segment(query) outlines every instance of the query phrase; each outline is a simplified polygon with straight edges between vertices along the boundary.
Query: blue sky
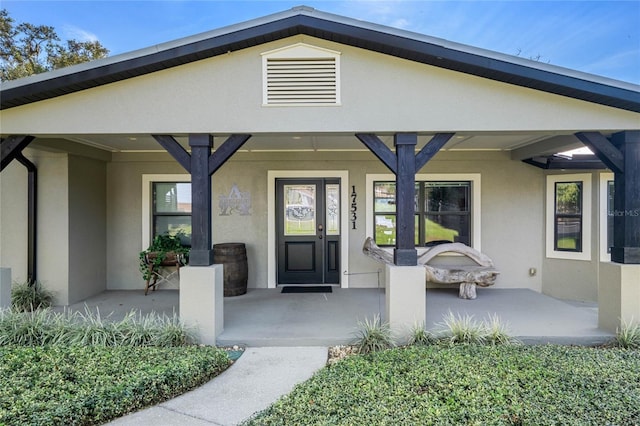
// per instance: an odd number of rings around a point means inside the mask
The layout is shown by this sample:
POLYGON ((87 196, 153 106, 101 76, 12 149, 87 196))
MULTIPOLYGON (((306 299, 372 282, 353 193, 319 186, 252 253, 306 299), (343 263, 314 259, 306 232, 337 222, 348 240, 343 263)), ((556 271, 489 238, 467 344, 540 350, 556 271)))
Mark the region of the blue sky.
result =
POLYGON ((408 30, 461 43, 527 58, 538 57, 543 62, 633 83, 640 84, 640 1, 402 1, 304 1, 175 1, 58 1, 2 0, 0 4, 17 23, 26 22, 53 26, 62 39, 99 40, 113 55, 149 46, 289 9, 302 4, 327 12, 408 30))

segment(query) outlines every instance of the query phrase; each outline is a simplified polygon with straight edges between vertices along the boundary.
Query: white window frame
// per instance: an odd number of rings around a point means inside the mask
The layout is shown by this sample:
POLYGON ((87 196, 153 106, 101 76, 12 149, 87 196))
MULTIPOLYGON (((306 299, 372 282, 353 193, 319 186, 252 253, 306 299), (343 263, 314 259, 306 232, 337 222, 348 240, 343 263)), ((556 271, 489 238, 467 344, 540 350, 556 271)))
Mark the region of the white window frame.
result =
POLYGON ((570 174, 546 175, 546 254, 546 258, 572 260, 591 261, 592 203, 592 175, 588 173, 583 173, 579 174, 570 174), (581 208, 582 214, 582 246, 579 252, 555 250, 554 233, 555 225, 554 221, 555 217, 555 184, 559 182, 582 182, 582 204, 581 208))
POLYGON ((152 184, 155 182, 191 182, 191 176, 188 174, 142 174, 142 231, 141 250, 146 250, 151 242, 152 229, 153 225, 152 223, 153 205, 152 184))
POLYGON ((607 262, 611 261, 611 255, 607 251, 607 243, 608 237, 607 233, 608 207, 608 182, 614 180, 614 174, 610 172, 604 172, 599 174, 599 243, 600 261, 607 262))
POLYGON ((341 52, 315 46, 304 43, 298 43, 261 53, 262 59, 262 65, 263 107, 289 107, 312 106, 310 107, 327 106, 332 107, 341 105, 341 68, 340 64, 341 52), (276 104, 269 103, 268 92, 268 86, 267 63, 268 59, 289 59, 293 60, 316 59, 326 59, 328 58, 333 59, 335 64, 336 92, 336 98, 334 103, 298 103, 276 104))
MULTIPOLYGON (((472 247, 481 252, 481 174, 473 174, 418 174, 414 177, 416 181, 471 181, 471 235, 472 247)), ((396 181, 396 176, 393 174, 366 174, 366 212, 365 221, 366 237, 376 237, 373 235, 374 223, 374 192, 373 187, 375 181, 396 181)), ((415 247, 420 251, 426 251, 428 247, 415 247)), ((386 247, 387 250, 392 250, 392 247, 386 247)))

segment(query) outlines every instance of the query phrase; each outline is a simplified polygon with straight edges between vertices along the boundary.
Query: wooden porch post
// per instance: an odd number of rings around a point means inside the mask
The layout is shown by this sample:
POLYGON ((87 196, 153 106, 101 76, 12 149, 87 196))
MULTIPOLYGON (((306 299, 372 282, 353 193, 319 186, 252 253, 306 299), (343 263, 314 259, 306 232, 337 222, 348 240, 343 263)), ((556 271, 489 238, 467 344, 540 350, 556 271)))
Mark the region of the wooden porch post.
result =
POLYGON ((212 219, 211 176, 252 136, 247 134, 232 134, 212 155, 211 150, 213 146, 213 136, 209 134, 189 134, 189 144, 191 148, 191 156, 171 135, 152 135, 156 141, 166 149, 169 154, 191 174, 192 188, 192 243, 189 260, 190 266, 208 266, 213 264, 212 235, 211 225, 212 219))
POLYGON ((599 132, 583 132, 575 134, 594 154, 614 172, 614 246, 611 253, 612 262, 624 264, 640 264, 640 131, 623 131, 613 135, 610 141, 599 132))
POLYGON ((191 148, 192 212, 192 241, 189 262, 190 266, 207 266, 213 264, 212 236, 211 225, 212 218, 211 197, 211 176, 209 172, 209 159, 214 138, 208 134, 189 134, 189 144, 191 148))
POLYGON ((394 135, 394 145, 396 149, 397 163, 396 186, 396 247, 394 251, 394 264, 401 266, 417 266, 417 251, 415 247, 415 174, 416 170, 415 149, 417 142, 417 133, 399 133, 394 135))
POLYGON ((417 266, 417 251, 415 247, 415 175, 448 141, 455 133, 440 133, 435 135, 421 150, 416 156, 415 149, 417 142, 417 133, 396 133, 394 137, 395 155, 375 134, 356 134, 357 138, 396 175, 396 247, 394 251, 394 264, 400 266, 417 266))
POLYGON ((625 264, 640 264, 640 131, 625 131, 613 135, 612 143, 623 155, 624 173, 615 173, 614 188, 614 245, 611 251, 612 261, 625 264))

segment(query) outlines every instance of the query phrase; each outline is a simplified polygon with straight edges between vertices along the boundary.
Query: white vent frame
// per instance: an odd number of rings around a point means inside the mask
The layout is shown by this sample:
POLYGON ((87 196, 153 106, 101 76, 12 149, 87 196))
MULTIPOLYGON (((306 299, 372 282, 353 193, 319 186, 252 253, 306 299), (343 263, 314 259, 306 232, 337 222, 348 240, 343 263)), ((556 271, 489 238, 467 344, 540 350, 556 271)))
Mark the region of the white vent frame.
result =
MULTIPOLYGON (((297 43, 292 45, 262 53, 263 99, 263 106, 273 107, 300 106, 341 106, 341 98, 340 63, 341 53, 333 50, 322 48, 304 43, 297 43), (330 88, 322 97, 312 97, 313 86, 322 82, 316 81, 309 81, 309 77, 315 79, 319 76, 305 75, 305 70, 291 81, 300 85, 307 85, 306 88, 290 90, 288 98, 276 98, 270 89, 274 84, 273 74, 270 75, 270 70, 279 63, 286 67, 302 69, 317 65, 330 71, 333 64, 333 86, 329 83, 330 88)), ((287 81, 282 81, 281 87, 286 87, 287 81)), ((328 83, 332 82, 330 77, 328 83)))

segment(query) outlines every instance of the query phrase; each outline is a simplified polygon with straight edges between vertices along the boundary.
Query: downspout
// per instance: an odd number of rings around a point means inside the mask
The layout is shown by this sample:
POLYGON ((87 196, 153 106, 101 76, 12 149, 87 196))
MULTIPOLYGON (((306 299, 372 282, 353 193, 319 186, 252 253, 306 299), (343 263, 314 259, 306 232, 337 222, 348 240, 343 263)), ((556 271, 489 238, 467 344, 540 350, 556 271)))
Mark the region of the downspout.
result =
POLYGON ((28 268, 27 272, 29 285, 35 283, 37 278, 36 271, 37 263, 36 259, 37 247, 36 241, 37 197, 37 167, 21 153, 17 153, 15 159, 27 168, 28 174, 28 224, 28 268))

